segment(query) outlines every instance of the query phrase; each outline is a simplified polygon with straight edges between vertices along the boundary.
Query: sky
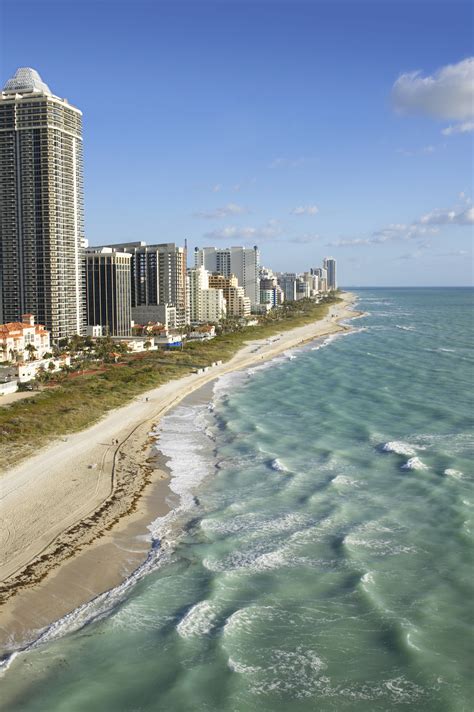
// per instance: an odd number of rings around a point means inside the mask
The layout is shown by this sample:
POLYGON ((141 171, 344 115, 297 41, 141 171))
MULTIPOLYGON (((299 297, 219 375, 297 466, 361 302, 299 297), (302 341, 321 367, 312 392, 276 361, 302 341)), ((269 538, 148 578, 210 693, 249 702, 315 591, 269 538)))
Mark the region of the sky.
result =
POLYGON ((81 109, 84 117, 85 234, 91 245, 140 240, 150 243, 187 240, 191 255, 193 246, 259 245, 262 264, 278 271, 303 271, 320 264, 324 256, 336 257, 341 286, 458 286, 472 284, 474 79, 472 4, 461 0, 164 0, 80 0, 0 0, 0 81, 2 85, 21 66, 35 67, 53 92, 81 109))

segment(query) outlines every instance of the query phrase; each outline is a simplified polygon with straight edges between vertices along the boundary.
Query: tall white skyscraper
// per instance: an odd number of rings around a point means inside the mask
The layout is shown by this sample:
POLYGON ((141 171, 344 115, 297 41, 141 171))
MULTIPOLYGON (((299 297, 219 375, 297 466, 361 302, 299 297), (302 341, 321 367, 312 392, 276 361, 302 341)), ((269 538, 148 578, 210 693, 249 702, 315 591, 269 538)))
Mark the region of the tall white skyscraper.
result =
POLYGON ((203 266, 211 273, 217 273, 226 277, 233 275, 237 278, 239 286, 243 287, 245 294, 253 305, 259 304, 260 300, 259 269, 259 252, 256 245, 252 248, 234 247, 220 249, 215 247, 195 248, 195 267, 203 266))
POLYGON ((337 289, 336 266, 336 260, 330 257, 326 257, 323 261, 323 266, 327 271, 327 286, 329 290, 333 289, 337 289))
POLYGON ((32 313, 52 334, 53 340, 85 332, 85 297, 82 158, 82 113, 65 99, 55 96, 33 68, 21 68, 5 83, 0 99, 0 321, 18 321, 23 313, 32 313))

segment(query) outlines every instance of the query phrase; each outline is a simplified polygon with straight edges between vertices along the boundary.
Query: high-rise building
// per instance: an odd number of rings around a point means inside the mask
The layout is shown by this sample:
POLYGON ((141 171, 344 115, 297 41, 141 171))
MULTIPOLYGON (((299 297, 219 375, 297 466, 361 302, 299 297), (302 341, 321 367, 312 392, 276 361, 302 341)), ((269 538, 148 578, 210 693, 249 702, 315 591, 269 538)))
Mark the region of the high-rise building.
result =
POLYGON ((87 248, 86 253, 86 284, 87 306, 87 326, 102 326, 102 335, 119 336, 131 336, 131 262, 132 256, 128 253, 104 247, 102 248, 87 248))
POLYGON ((30 312, 51 332, 53 340, 83 333, 85 324, 84 240, 83 231, 82 138, 82 113, 65 99, 55 96, 33 68, 20 68, 5 85, 0 96, 0 322, 18 321, 23 313, 30 312))
POLYGON ((276 278, 270 270, 262 270, 260 276, 260 304, 268 304, 273 308, 280 306, 285 301, 284 293, 276 278))
POLYGON ((283 292, 285 301, 290 302, 296 301, 297 296, 296 291, 297 276, 296 273, 277 273, 277 281, 283 292))
POLYGON ((144 242, 132 242, 128 243, 106 245, 109 247, 125 251, 132 255, 131 268, 131 284, 132 318, 140 323, 156 321, 162 321, 163 306, 167 305, 176 308, 176 327, 183 328, 187 322, 186 301, 186 248, 178 247, 173 243, 168 243, 148 245, 144 242))
POLYGON ((323 266, 327 271, 327 286, 328 290, 333 290, 337 289, 336 268, 336 260, 330 257, 326 257, 323 261, 323 266))
POLYGON ((216 289, 222 289, 226 304, 226 308, 227 316, 242 317, 246 317, 250 315, 251 311, 251 303, 249 298, 245 295, 243 287, 239 286, 237 278, 232 275, 226 277, 216 273, 209 275, 209 287, 216 289))
POLYGON ((215 288, 209 287, 209 273, 203 266, 193 268, 188 270, 189 289, 188 290, 190 323, 216 322, 226 317, 226 302, 222 288, 215 288))
POLYGON ((245 295, 250 299, 251 305, 257 305, 260 301, 259 270, 259 252, 256 245, 252 248, 234 247, 221 249, 213 247, 195 248, 195 267, 203 266, 211 273, 217 273, 225 277, 235 276, 238 281, 238 285, 244 289, 245 295))

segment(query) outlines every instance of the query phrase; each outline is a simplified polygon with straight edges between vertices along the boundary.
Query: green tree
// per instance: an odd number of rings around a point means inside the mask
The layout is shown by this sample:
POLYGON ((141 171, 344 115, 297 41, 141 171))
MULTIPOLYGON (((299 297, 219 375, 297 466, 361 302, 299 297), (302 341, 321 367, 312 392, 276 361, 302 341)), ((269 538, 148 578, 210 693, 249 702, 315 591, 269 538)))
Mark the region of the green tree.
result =
POLYGON ((37 350, 34 344, 30 343, 26 345, 25 350, 28 351, 30 361, 35 360, 35 353, 37 350))

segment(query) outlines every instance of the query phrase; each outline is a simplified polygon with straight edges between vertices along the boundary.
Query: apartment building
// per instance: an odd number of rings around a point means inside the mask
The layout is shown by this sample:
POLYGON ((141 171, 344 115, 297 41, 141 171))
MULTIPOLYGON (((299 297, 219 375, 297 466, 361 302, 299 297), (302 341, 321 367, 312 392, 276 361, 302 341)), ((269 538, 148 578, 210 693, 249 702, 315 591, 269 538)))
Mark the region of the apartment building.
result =
POLYGON ((54 95, 35 70, 27 67, 18 69, 13 77, 7 81, 0 95, 0 322, 17 322, 23 313, 32 313, 51 333, 53 340, 84 333, 85 321, 82 150, 82 112, 67 101, 54 95))
POLYGON ((245 296, 249 298, 252 306, 260 303, 260 292, 259 277, 260 259, 258 247, 249 248, 241 247, 219 248, 213 247, 195 248, 195 267, 203 266, 211 273, 217 273, 225 277, 233 276, 237 278, 239 286, 243 288, 245 296))
POLYGON ((50 341, 50 333, 45 329, 44 325, 36 324, 34 315, 30 314, 23 314, 21 322, 11 322, 0 325, 0 354, 2 361, 27 361, 33 359, 42 359, 44 355, 49 352, 51 348, 50 341))
POLYGON ((209 287, 222 290, 226 303, 227 316, 238 317, 246 317, 250 315, 251 311, 251 303, 250 298, 246 296, 243 287, 239 286, 237 278, 233 275, 228 277, 218 274, 209 274, 209 287))
POLYGON ((189 319, 191 324, 197 323, 216 322, 226 317, 226 302, 222 288, 214 288, 209 286, 209 272, 202 266, 188 269, 188 277, 189 319))
POLYGON ((157 322, 162 322, 164 313, 167 317, 171 314, 163 311, 165 306, 176 308, 175 318, 176 328, 182 328, 187 324, 186 268, 187 250, 172 243, 166 243, 150 245, 140 242, 121 243, 105 245, 108 247, 121 250, 131 254, 131 289, 132 319, 140 323, 157 322))

